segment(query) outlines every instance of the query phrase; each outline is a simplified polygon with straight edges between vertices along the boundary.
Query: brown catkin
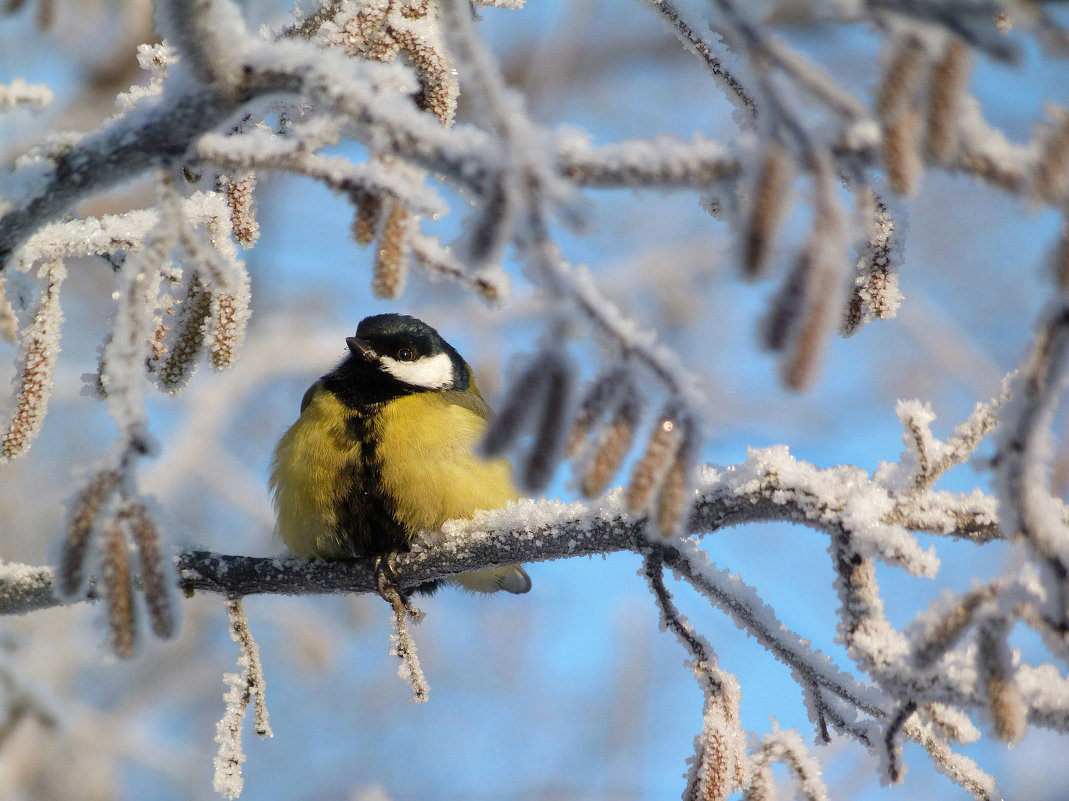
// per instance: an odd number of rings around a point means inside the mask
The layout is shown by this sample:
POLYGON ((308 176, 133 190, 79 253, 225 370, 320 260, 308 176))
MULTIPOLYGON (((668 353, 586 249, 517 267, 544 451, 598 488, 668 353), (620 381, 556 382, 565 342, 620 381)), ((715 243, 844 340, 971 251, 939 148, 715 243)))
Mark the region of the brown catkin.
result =
POLYGON ((102 509, 119 483, 119 473, 114 469, 99 470, 74 501, 65 539, 62 545, 56 579, 59 592, 66 597, 73 597, 81 594, 84 590, 87 578, 86 568, 86 557, 90 547, 93 531, 102 509))
POLYGON ((178 631, 177 610, 170 587, 174 577, 172 568, 164 560, 161 536, 147 509, 141 503, 132 503, 124 510, 123 517, 128 526, 140 558, 140 576, 141 588, 146 601, 150 624, 154 634, 162 639, 172 639, 178 631))
POLYGON ((225 178, 225 191, 227 203, 231 210, 231 220, 233 233, 236 240, 243 248, 250 248, 255 244, 261 234, 255 211, 254 192, 256 181, 256 173, 250 169, 225 178))
POLYGON ((587 389, 581 400, 574 416, 568 439, 566 451, 568 458, 575 457, 591 432, 601 421, 616 398, 625 392, 633 391, 629 368, 621 364, 617 364, 597 377, 587 389))
POLYGON ((1016 744, 1023 737, 1027 724, 1027 709, 1014 680, 1011 654, 1006 639, 1009 628, 1008 620, 997 618, 983 621, 977 628, 977 647, 976 654, 977 666, 987 698, 996 735, 1007 744, 1016 744))
POLYGON ((394 28, 393 35, 400 48, 400 52, 405 55, 415 68, 422 88, 415 98, 419 107, 432 113, 445 128, 453 124, 457 103, 457 84, 452 75, 453 64, 441 49, 426 37, 407 30, 394 28))
POLYGON ((941 657, 958 642, 974 619, 974 613, 980 604, 990 599, 992 594, 989 587, 984 587, 967 592, 961 596, 959 603, 952 608, 943 612, 935 623, 929 627, 921 641, 913 647, 913 664, 919 668, 925 668, 941 657))
POLYGON ((136 643, 136 627, 133 588, 126 539, 121 527, 117 521, 113 521, 105 536, 102 555, 102 574, 106 604, 109 637, 113 653, 121 659, 131 658, 134 654, 136 643))
POLYGON ((491 420, 479 448, 485 457, 490 458, 501 456, 525 431, 534 411, 532 407, 543 395, 548 375, 540 358, 530 362, 511 383, 499 411, 491 420))
POLYGON ((155 370, 157 365, 163 360, 168 351, 166 340, 171 327, 165 321, 166 318, 162 318, 157 321, 156 327, 150 341, 150 352, 147 362, 150 370, 155 370))
POLYGON ((926 53, 920 42, 914 36, 906 35, 888 44, 888 50, 884 55, 885 65, 876 94, 876 110, 879 117, 885 124, 892 123, 906 111, 915 106, 920 88, 928 68, 926 53))
POLYGON ((971 65, 971 50, 967 44, 957 37, 952 37, 948 42, 932 70, 929 87, 925 136, 926 149, 931 157, 938 160, 943 160, 949 157, 957 147, 959 116, 971 65))
POLYGON ((207 339, 210 350, 210 364, 214 369, 221 370, 231 367, 235 361, 245 340, 246 328, 250 313, 250 279, 243 263, 238 261, 235 266, 239 271, 236 291, 224 293, 218 292, 211 292, 210 314, 207 339))
POLYGON ((673 460, 664 477, 657 501, 656 517, 657 531, 663 537, 670 537, 676 534, 690 507, 691 486, 690 473, 692 466, 692 445, 684 441, 677 450, 673 460))
POLYGON ((504 246, 503 235, 511 229, 508 218, 510 214, 510 199, 500 181, 487 189, 484 199, 470 229, 467 241, 468 251, 467 258, 472 264, 479 265, 492 261, 499 260, 502 247, 504 246))
POLYGON ((234 356, 233 339, 231 333, 237 326, 237 319, 240 313, 238 299, 232 294, 220 294, 214 304, 214 327, 217 333, 212 342, 211 353, 212 366, 218 369, 226 369, 232 365, 234 356))
POLYGON ((18 326, 17 317, 11 304, 6 295, 5 287, 2 281, 0 281, 0 339, 10 342, 15 342, 17 338, 18 326))
POLYGON ((1054 123, 1043 138, 1041 155, 1036 164, 1036 170, 1034 183, 1036 191, 1041 198, 1049 202, 1064 202, 1069 191, 1069 111, 1059 109, 1053 113, 1054 123))
POLYGON ((52 29, 55 20, 56 0, 38 0, 35 19, 38 30, 43 31, 48 31, 52 29))
POLYGON ((379 195, 365 191, 360 191, 355 194, 356 213, 353 220, 352 233, 354 240, 358 246, 367 246, 375 240, 381 219, 384 204, 379 195))
POLYGON ((889 45, 889 54, 884 57, 885 66, 876 95, 876 111, 881 123, 885 166, 890 186, 896 193, 907 194, 914 190, 923 169, 920 147, 920 131, 921 117, 917 106, 922 83, 931 70, 925 49, 915 37, 906 34, 889 45))
POLYGON ((373 271, 372 290, 376 297, 388 299, 397 299, 403 290, 406 276, 406 265, 405 260, 409 252, 408 237, 410 224, 409 213, 405 207, 397 203, 391 203, 380 235, 373 271))
POLYGON ((599 432, 593 455, 585 467, 580 484, 580 488, 585 497, 590 497, 600 494, 618 470, 632 444, 641 412, 638 396, 633 393, 627 393, 621 397, 610 421, 599 432))
MULTIPOLYGON (((489 303, 493 304, 500 300, 502 295, 503 285, 501 281, 497 280, 491 280, 485 277, 475 276, 472 279, 472 284, 481 297, 489 303)), ((423 262, 422 257, 419 261, 423 262)))
POLYGON ((1027 709, 1017 687, 1008 676, 992 675, 987 678, 986 690, 990 705, 996 733, 1001 740, 1011 745, 1016 744, 1023 738, 1027 725, 1027 709))
POLYGON ((804 304, 808 273, 812 256, 810 249, 806 247, 799 255, 779 290, 774 297, 769 311, 761 325, 761 340, 764 347, 773 352, 782 351, 786 346, 796 325, 804 304))
POLYGON ((796 299, 800 307, 795 313, 797 318, 791 322, 780 365, 782 378, 789 389, 800 390, 806 388, 816 375, 819 358, 828 335, 841 317, 841 304, 847 299, 842 295, 846 246, 843 222, 836 192, 837 184, 829 157, 818 160, 814 173, 815 206, 813 227, 804 246, 801 263, 795 270, 802 285, 796 299))
POLYGON ((559 458, 565 436, 573 381, 573 372, 561 353, 554 356, 547 356, 545 370, 547 375, 541 398, 541 407, 534 438, 521 475, 524 489, 531 493, 539 492, 548 484, 559 458))
POLYGON ((792 341, 793 345, 785 355, 781 370, 785 386, 799 392, 809 387, 815 377, 827 332, 825 320, 828 316, 828 307, 836 297, 835 272, 831 265, 818 263, 814 260, 810 279, 814 286, 807 295, 807 301, 798 324, 798 329, 792 341))
POLYGON ((773 140, 765 149, 755 187, 751 211, 746 227, 743 241, 742 264, 743 275, 748 278, 758 278, 765 270, 772 245, 786 211, 790 197, 790 190, 795 170, 793 160, 784 147, 773 140))
POLYGON ((196 272, 190 278, 186 294, 179 307, 174 334, 165 358, 156 366, 160 387, 173 393, 184 387, 192 374, 197 358, 203 347, 212 311, 212 296, 196 272))
POLYGON ((914 107, 903 111, 896 119, 884 125, 883 134, 885 168, 889 185, 894 192, 905 195, 912 194, 916 189, 923 171, 923 162, 920 146, 920 131, 921 115, 914 107))
POLYGON ((682 440, 683 428, 679 418, 678 410, 673 407, 663 412, 656 422, 642 457, 635 465, 626 491, 625 502, 629 511, 636 514, 643 512, 649 507, 657 491, 662 486, 682 440))
POLYGON ((390 4, 377 2, 366 5, 355 14, 344 17, 337 35, 326 40, 332 44, 344 46, 347 54, 373 60, 386 62, 395 58, 400 49, 385 23, 390 4))
POLYGON ((696 751, 684 797, 712 801, 725 801, 745 785, 747 761, 745 750, 746 739, 741 729, 738 712, 738 686, 734 677, 714 670, 711 680, 722 688, 719 692, 706 690, 702 732, 695 740, 696 751))
POLYGON ((749 783, 743 795, 743 801, 775 801, 777 797, 775 779, 771 767, 767 764, 762 764, 754 769, 749 783))
POLYGON ((17 360, 17 390, 14 412, 0 443, 0 462, 18 457, 27 451, 39 432, 47 411, 48 400, 53 386, 55 364, 59 354, 59 334, 62 317, 59 302, 59 292, 65 272, 62 263, 54 262, 48 272, 48 282, 34 312, 33 320, 23 334, 17 360))
POLYGON ((1050 272, 1061 289, 1069 288, 1069 218, 1063 222, 1060 234, 1052 250, 1049 262, 1050 272))

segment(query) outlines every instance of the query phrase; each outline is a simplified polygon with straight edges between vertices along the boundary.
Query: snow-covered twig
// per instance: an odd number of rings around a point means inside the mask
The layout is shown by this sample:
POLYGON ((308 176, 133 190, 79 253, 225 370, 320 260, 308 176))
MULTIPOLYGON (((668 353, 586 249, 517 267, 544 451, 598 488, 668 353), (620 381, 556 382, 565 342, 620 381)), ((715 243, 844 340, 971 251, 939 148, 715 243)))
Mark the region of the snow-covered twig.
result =
POLYGON ((224 696, 226 707, 223 717, 217 724, 216 741, 219 747, 214 763, 213 789, 225 798, 234 799, 241 795, 244 783, 241 767, 246 758, 241 745, 241 734, 246 711, 250 700, 254 706, 254 731, 262 738, 273 736, 269 722, 264 694, 265 685, 258 647, 252 637, 240 597, 234 596, 227 599, 227 610, 231 637, 239 646, 238 666, 242 669, 240 674, 229 673, 223 677, 228 689, 224 696))

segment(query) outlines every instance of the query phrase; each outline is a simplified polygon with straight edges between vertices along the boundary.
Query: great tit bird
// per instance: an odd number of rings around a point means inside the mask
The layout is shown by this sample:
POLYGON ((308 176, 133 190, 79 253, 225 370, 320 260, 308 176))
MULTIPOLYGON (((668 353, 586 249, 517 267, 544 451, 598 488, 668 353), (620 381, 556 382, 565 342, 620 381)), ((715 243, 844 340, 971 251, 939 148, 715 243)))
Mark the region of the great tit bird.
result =
MULTIPOLYGON (((277 517, 276 532, 293 553, 326 559, 373 558, 408 550, 414 537, 424 531, 432 541, 446 520, 471 517, 477 510, 497 508, 518 497, 506 459, 484 460, 475 452, 491 414, 476 385, 469 365, 433 328, 415 317, 383 313, 361 320, 355 335, 345 340, 351 354, 307 390, 302 401, 300 418, 285 432, 275 449, 270 480, 277 517)), ((506 565, 458 575, 451 580, 472 591, 526 593, 531 587, 530 578, 520 565, 506 565)))

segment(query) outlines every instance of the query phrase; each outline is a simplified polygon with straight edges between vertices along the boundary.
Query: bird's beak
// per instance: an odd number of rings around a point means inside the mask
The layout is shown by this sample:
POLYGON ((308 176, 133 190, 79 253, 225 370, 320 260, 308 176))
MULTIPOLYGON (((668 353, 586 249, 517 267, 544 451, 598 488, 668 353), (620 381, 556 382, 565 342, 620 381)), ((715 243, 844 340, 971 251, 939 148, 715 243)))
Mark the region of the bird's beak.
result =
POLYGON ((352 354, 360 357, 369 362, 378 361, 379 355, 371 345, 364 340, 357 337, 348 337, 346 340, 347 345, 352 354))

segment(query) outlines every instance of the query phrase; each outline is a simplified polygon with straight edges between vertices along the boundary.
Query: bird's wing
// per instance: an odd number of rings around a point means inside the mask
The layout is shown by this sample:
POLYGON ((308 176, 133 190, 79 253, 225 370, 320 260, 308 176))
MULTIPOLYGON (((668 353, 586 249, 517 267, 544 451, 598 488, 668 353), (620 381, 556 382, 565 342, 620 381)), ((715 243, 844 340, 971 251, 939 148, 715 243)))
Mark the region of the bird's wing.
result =
POLYGON ((300 409, 301 414, 303 414, 316 395, 323 387, 323 380, 318 380, 311 385, 305 393, 302 399, 300 409))
POLYGON ((471 394, 471 392, 455 390, 446 390, 441 393, 441 398, 450 404, 462 407, 472 412, 482 419, 487 421, 492 415, 492 411, 481 396, 471 394))

